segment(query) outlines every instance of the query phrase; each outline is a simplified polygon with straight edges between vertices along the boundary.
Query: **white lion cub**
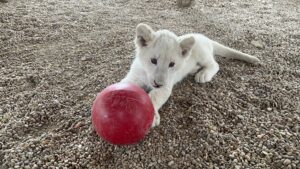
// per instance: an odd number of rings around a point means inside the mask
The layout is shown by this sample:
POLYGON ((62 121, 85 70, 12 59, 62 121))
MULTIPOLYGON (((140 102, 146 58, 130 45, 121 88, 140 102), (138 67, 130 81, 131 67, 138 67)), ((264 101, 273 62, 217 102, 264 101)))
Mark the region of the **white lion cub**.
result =
POLYGON ((150 26, 140 23, 136 29, 136 36, 135 40, 136 48, 136 55, 129 72, 121 82, 126 82, 133 83, 145 89, 145 90, 150 89, 149 95, 154 106, 155 111, 155 115, 152 127, 159 125, 160 121, 160 116, 158 112, 162 105, 167 101, 171 94, 172 89, 175 84, 191 73, 195 73, 195 81, 201 83, 209 82, 218 71, 220 67, 214 58, 214 54, 235 59, 243 60, 251 63, 255 63, 259 62, 259 59, 255 57, 238 51, 222 45, 200 34, 189 34, 177 37, 173 32, 166 30, 159 30, 155 32, 150 26))

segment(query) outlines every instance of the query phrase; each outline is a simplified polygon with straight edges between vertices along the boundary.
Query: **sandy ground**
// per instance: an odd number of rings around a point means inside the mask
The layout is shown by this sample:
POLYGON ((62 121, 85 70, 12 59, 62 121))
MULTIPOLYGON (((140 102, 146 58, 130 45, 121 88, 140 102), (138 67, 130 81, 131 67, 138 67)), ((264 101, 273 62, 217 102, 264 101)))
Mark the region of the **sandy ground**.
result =
POLYGON ((207 0, 195 1, 190 8, 178 8, 174 1, 95 0, 8 0, 8 3, 0 3, 0 162, 1 168, 26 168, 30 169, 45 168, 160 168, 277 168, 300 168, 300 59, 299 55, 300 33, 300 2, 296 0, 235 0, 227 1, 207 0), (176 86, 170 99, 160 111, 161 117, 161 125, 153 129, 141 143, 125 147, 109 145, 98 137, 92 129, 90 117, 90 107, 97 93, 109 85, 118 81, 124 77, 134 56, 134 46, 133 42, 136 25, 143 21, 156 29, 167 28, 179 35, 192 32, 199 32, 228 46, 259 57, 263 63, 260 67, 242 62, 219 58, 220 71, 211 83, 195 84, 193 77, 189 77, 176 86))

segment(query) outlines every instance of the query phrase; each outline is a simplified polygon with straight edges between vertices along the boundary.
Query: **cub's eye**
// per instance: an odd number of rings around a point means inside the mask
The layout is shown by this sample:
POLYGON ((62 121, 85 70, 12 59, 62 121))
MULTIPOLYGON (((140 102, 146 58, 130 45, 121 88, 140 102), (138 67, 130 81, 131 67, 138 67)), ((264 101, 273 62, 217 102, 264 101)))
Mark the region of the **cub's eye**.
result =
POLYGON ((169 67, 174 67, 175 63, 174 62, 170 62, 169 67))
POLYGON ((151 63, 156 65, 157 63, 157 59, 153 58, 151 59, 151 63))

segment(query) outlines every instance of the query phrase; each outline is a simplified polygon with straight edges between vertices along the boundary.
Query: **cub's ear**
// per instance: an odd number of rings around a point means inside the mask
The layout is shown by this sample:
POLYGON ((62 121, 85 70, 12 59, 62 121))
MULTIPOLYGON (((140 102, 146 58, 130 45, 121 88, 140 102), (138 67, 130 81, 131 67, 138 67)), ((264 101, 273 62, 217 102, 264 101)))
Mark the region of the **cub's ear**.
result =
POLYGON ((143 23, 141 23, 137 25, 136 30, 136 44, 140 47, 145 47, 149 45, 152 40, 153 42, 155 35, 154 37, 154 32, 152 28, 149 26, 143 23))
POLYGON ((180 43, 180 45, 182 52, 181 52, 183 57, 187 57, 189 54, 192 48, 195 43, 195 41, 194 37, 190 36, 191 37, 186 37, 183 39, 181 39, 179 43, 180 43))

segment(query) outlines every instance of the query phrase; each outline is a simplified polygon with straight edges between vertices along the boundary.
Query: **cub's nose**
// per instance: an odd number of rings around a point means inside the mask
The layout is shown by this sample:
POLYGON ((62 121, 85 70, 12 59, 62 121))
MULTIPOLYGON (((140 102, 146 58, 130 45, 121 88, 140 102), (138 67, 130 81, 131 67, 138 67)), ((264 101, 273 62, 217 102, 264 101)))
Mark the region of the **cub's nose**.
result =
POLYGON ((164 85, 157 83, 154 79, 154 86, 155 88, 159 88, 160 87, 164 85))

